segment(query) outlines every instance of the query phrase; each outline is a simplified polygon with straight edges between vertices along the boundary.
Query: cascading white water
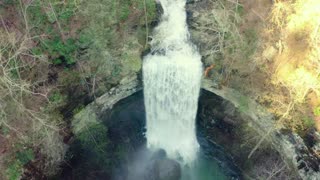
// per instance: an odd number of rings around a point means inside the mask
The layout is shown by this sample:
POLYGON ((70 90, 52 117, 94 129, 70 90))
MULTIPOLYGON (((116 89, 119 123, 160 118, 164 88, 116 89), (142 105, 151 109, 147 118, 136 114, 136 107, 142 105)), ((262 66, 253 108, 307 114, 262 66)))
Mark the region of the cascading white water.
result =
POLYGON ((194 160, 199 147, 196 137, 195 127, 195 123, 202 72, 202 68, 201 57, 192 43, 189 42, 189 34, 186 21, 186 13, 185 8, 186 0, 159 0, 163 9, 163 13, 160 24, 154 30, 151 43, 151 53, 144 58, 143 67, 144 96, 145 100, 147 122, 146 123, 147 130, 146 134, 148 147, 153 148, 161 148, 165 150, 170 158, 182 158, 185 164, 194 160))

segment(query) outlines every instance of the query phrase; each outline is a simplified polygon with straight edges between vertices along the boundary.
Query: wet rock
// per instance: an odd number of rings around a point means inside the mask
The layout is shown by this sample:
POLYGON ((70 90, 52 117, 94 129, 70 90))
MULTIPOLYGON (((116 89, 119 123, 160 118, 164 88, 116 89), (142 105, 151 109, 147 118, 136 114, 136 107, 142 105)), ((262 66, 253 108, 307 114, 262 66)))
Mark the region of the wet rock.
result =
POLYGON ((313 143, 313 147, 307 146, 301 137, 297 134, 290 132, 283 132, 278 130, 274 128, 275 121, 273 115, 269 113, 261 106, 254 101, 247 97, 246 98, 245 105, 243 101, 244 96, 239 93, 236 90, 224 87, 225 88, 217 88, 216 84, 209 80, 203 80, 202 88, 215 94, 232 103, 235 107, 239 109, 246 118, 242 118, 247 123, 251 124, 251 128, 255 130, 262 137, 264 137, 270 141, 275 149, 277 150, 286 162, 297 174, 297 175, 303 179, 319 179, 320 175, 320 157, 315 154, 314 152, 318 147, 320 141, 315 138, 319 138, 318 133, 314 133, 315 139, 313 143), (240 108, 244 106, 246 108, 240 108))
POLYGON ((187 0, 186 3, 188 4, 192 4, 196 2, 200 1, 202 0, 187 0))
POLYGON ((166 159, 157 160, 154 166, 157 177, 157 179, 155 180, 179 180, 181 176, 181 169, 179 163, 173 160, 169 159, 166 158, 166 159))
POLYGON ((144 151, 142 151, 143 156, 137 154, 131 163, 132 163, 129 168, 130 171, 128 176, 128 180, 179 180, 181 176, 181 169, 180 165, 177 161, 170 159, 166 157, 166 152, 162 149, 161 149, 154 152, 148 150, 144 151))
POLYGON ((294 133, 289 133, 287 134, 279 134, 277 135, 277 139, 274 139, 274 143, 279 146, 278 147, 277 149, 281 152, 282 156, 286 159, 286 161, 293 165, 293 168, 298 172, 299 176, 303 179, 318 179, 320 176, 320 158, 314 155, 312 151, 310 151, 303 141, 303 140, 298 134, 294 133))
POLYGON ((132 77, 127 77, 122 79, 119 86, 113 88, 108 92, 103 95, 97 99, 92 103, 86 106, 86 108, 85 108, 75 115, 71 123, 72 125, 72 130, 75 135, 79 134, 85 130, 89 125, 102 123, 101 122, 101 116, 104 116, 104 113, 108 110, 112 109, 112 108, 116 103, 125 98, 128 97, 136 92, 140 91, 142 88, 141 82, 137 79, 137 76, 130 76, 132 77))
MULTIPOLYGON (((301 178, 306 179, 315 179, 320 176, 319 167, 320 163, 319 159, 319 151, 320 147, 319 134, 314 133, 315 141, 311 143, 312 146, 306 144, 297 134, 280 132, 274 129, 266 139, 271 140, 274 147, 281 155, 288 165, 298 173, 301 178)), ((246 123, 251 124, 251 127, 262 136, 268 133, 270 129, 273 129, 275 120, 272 115, 266 111, 254 101, 247 99, 244 104, 242 95, 234 89, 220 88, 212 81, 208 80, 204 80, 201 87, 219 96, 226 101, 228 101, 237 109, 241 109, 241 113, 247 118, 244 119, 246 123)), ((80 132, 89 123, 95 123, 103 114, 106 110, 111 109, 116 103, 125 98, 142 89, 142 83, 135 77, 125 79, 119 86, 114 88, 99 98, 93 103, 89 105, 74 117, 73 126, 74 133, 80 132)), ((152 166, 157 178, 167 177, 170 178, 177 178, 180 172, 178 166, 174 162, 160 158, 154 166, 152 166), (161 168, 164 173, 162 174, 157 174, 161 168), (162 169, 164 168, 170 165, 170 169, 162 169)), ((215 117, 207 117, 205 125, 213 126, 217 125, 224 129, 228 129, 227 134, 235 126, 239 126, 238 122, 231 117, 224 117, 221 115, 220 121, 215 117)), ((235 109, 230 106, 227 111, 235 111, 235 109)))
POLYGON ((166 157, 166 153, 165 150, 161 149, 159 151, 158 149, 155 153, 154 151, 154 154, 153 154, 151 159, 154 160, 158 159, 162 159, 166 157))
POLYGON ((320 134, 318 132, 314 132, 315 142, 312 147, 312 149, 315 154, 319 159, 320 157, 320 134))

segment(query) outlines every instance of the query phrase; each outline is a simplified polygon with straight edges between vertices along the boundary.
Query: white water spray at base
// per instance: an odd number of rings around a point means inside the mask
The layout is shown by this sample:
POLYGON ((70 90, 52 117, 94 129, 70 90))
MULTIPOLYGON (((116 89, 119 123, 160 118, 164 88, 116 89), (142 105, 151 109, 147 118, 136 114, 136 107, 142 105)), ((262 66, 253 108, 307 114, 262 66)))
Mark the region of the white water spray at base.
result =
POLYGON ((185 163, 191 162, 195 159, 199 146, 196 138, 195 123, 202 72, 202 68, 201 57, 194 46, 189 41, 189 34, 186 22, 185 0, 160 0, 164 12, 161 19, 161 23, 155 28, 151 43, 151 53, 144 58, 143 69, 143 74, 144 94, 147 120, 146 125, 147 130, 146 134, 148 147, 153 148, 163 148, 171 158, 182 158, 185 163))

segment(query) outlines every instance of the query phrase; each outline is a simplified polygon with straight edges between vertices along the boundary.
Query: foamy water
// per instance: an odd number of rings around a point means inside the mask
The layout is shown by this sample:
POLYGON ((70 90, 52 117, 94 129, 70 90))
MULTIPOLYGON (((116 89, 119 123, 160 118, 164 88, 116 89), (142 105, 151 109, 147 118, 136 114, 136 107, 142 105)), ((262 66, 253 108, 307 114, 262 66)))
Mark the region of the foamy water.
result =
POLYGON ((182 158, 185 163, 193 161, 199 148, 196 138, 195 123, 202 72, 202 68, 201 57, 195 47, 189 40, 189 34, 186 22, 185 0, 159 0, 164 10, 160 23, 155 29, 153 33, 151 44, 151 53, 144 58, 143 67, 143 74, 144 94, 147 120, 146 125, 147 129, 146 133, 148 148, 163 148, 171 158, 182 158))

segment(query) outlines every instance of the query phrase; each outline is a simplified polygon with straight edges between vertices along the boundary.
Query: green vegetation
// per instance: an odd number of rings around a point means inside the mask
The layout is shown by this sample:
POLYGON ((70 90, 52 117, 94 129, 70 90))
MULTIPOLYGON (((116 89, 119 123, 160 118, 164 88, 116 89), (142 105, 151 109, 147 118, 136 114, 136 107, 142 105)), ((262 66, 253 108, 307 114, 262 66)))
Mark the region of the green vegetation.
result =
POLYGON ((241 17, 244 16, 245 12, 243 5, 239 4, 237 4, 235 8, 235 12, 241 17))
MULTIPOLYGON (((94 76, 109 76, 109 81, 119 81, 119 78, 139 71, 141 67, 140 55, 144 48, 146 36, 145 32, 144 5, 143 1, 131 0, 133 1, 121 1, 117 2, 109 0, 97 1, 99 0, 94 0, 90 1, 85 1, 80 4, 82 11, 80 13, 85 20, 89 22, 89 26, 81 31, 81 34, 84 39, 94 39, 95 41, 90 43, 90 47, 87 49, 89 60, 92 63, 90 68, 84 73, 91 74, 94 72, 94 76), (129 68, 125 68, 128 64, 133 65, 134 69, 129 68)), ((155 17, 155 2, 151 0, 147 0, 146 4, 148 11, 149 24, 155 17)))
MULTIPOLYGON (((39 150, 40 157, 34 157, 27 151, 11 151, 12 147, 8 145, 9 149, 6 153, 6 161, 4 165, 0 160, 0 167, 6 167, 6 173, 9 179, 16 179, 23 176, 22 171, 26 164, 31 163, 39 171, 48 176, 56 173, 59 165, 63 160, 66 150, 66 146, 63 141, 63 136, 70 136, 70 131, 65 131, 68 127, 69 119, 83 108, 85 104, 92 100, 120 82, 121 79, 127 76, 135 76, 141 68, 141 60, 140 56, 146 45, 146 23, 150 24, 154 19, 156 14, 155 0, 146 0, 148 23, 146 19, 144 1, 132 0, 122 0, 118 1, 110 0, 76 0, 72 1, 44 0, 22 1, 6 0, 0 3, 0 134, 13 145, 20 144, 39 150), (30 161, 34 158, 40 158, 42 160, 30 161)), ((91 144, 95 149, 91 152, 85 152, 90 154, 99 153, 99 149, 105 148, 108 144, 102 140, 95 144, 91 144)), ((89 127, 99 134, 92 135, 95 140, 102 137, 106 130, 102 127, 89 127)), ((78 140, 88 146, 89 140, 82 139, 78 140)), ((106 158, 104 164, 109 164, 106 158)))
POLYGON ((242 112, 246 112, 250 109, 249 108, 248 102, 249 103, 248 97, 242 96, 240 96, 239 101, 239 107, 238 107, 241 113, 242 112))
POLYGON ((0 131, 1 129, 0 134, 5 136, 9 134, 10 130, 8 127, 3 126, 3 128, 1 125, 0 129, 0 131))
POLYGON ((313 112, 315 116, 320 116, 320 106, 319 106, 315 108, 314 108, 313 112))
POLYGON ((78 41, 78 38, 71 35, 70 23, 76 11, 76 1, 67 1, 66 3, 56 2, 52 3, 49 1, 41 1, 37 0, 32 2, 27 9, 27 17, 30 19, 29 24, 35 26, 31 28, 31 34, 36 36, 35 43, 40 45, 33 48, 32 51, 34 55, 46 54, 49 58, 49 62, 55 65, 59 65, 63 64, 67 67, 76 63, 76 51, 80 45, 78 41), (38 35, 42 34, 42 36, 38 35))
POLYGON ((75 164, 73 172, 75 178, 82 178, 87 177, 89 172, 99 172, 97 177, 93 174, 88 176, 92 177, 90 178, 97 178, 103 175, 105 177, 113 171, 125 157, 125 153, 127 150, 123 148, 121 144, 116 144, 115 142, 111 142, 108 135, 108 129, 103 123, 93 121, 92 123, 91 121, 82 128, 75 136, 75 141, 67 154, 67 159, 71 160, 74 156, 78 159, 76 160, 84 163, 75 164))
POLYGON ((7 170, 6 172, 9 180, 16 180, 20 179, 22 172, 22 165, 20 161, 14 161, 13 163, 9 165, 7 170))
POLYGON ((101 167, 98 169, 104 169, 102 170, 107 171, 110 167, 110 153, 107 152, 109 148, 109 142, 107 134, 107 129, 104 125, 100 124, 93 124, 88 126, 85 130, 78 135, 77 136, 77 140, 78 140, 83 151, 81 157, 86 158, 88 163, 95 166, 93 169, 97 168, 95 167, 101 167))
POLYGON ((255 52, 258 46, 258 35, 255 29, 246 29, 246 31, 244 33, 245 42, 245 46, 241 48, 244 53, 244 59, 248 61, 249 60, 251 59, 252 55, 254 55, 255 52))
POLYGON ((34 159, 34 154, 32 149, 27 148, 27 149, 23 149, 22 147, 21 145, 17 145, 21 148, 18 149, 22 149, 24 150, 21 150, 15 153, 15 158, 9 165, 6 171, 7 176, 9 180, 17 180, 21 178, 23 170, 23 166, 34 159))
POLYGON ((304 117, 303 120, 303 127, 306 127, 304 128, 309 129, 315 126, 315 121, 310 117, 304 117))

